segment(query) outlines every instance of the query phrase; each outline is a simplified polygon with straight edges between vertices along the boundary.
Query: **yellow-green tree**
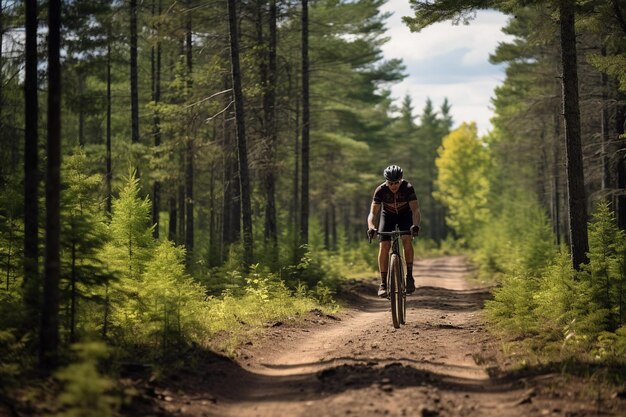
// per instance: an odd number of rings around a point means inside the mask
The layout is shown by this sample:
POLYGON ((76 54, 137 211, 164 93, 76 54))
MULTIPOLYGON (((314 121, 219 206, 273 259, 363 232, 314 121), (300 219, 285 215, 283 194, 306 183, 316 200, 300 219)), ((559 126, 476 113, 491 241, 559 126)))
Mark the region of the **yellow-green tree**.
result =
POLYGON ((471 239, 489 215, 487 200, 489 189, 489 182, 487 176, 489 164, 489 153, 482 140, 478 138, 476 125, 473 121, 471 124, 464 123, 444 138, 442 144, 439 148, 436 163, 438 170, 438 175, 434 197, 448 207, 447 222, 455 231, 461 239, 471 243, 471 239))

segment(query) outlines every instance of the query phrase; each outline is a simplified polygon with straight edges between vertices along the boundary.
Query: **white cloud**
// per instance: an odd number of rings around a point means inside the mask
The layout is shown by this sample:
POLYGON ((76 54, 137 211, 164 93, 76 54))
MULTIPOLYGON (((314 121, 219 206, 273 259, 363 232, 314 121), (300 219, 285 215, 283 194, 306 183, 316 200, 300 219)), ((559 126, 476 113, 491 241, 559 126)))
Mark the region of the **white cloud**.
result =
POLYGON ((389 0, 381 10, 395 13, 387 20, 389 41, 382 49, 386 59, 401 58, 407 67, 408 78, 392 87, 393 97, 401 98, 408 93, 412 97, 416 110, 420 112, 428 96, 437 108, 446 97, 452 106, 452 114, 456 125, 464 121, 476 120, 480 134, 486 133, 491 127, 489 120, 492 116, 490 105, 490 99, 496 86, 500 84, 504 78, 504 70, 502 66, 493 66, 488 63, 489 54, 495 51, 498 43, 510 38, 500 30, 506 24, 507 16, 495 11, 481 11, 469 25, 454 25, 450 22, 444 22, 432 25, 419 33, 412 33, 401 20, 402 16, 413 15, 408 0, 389 0))

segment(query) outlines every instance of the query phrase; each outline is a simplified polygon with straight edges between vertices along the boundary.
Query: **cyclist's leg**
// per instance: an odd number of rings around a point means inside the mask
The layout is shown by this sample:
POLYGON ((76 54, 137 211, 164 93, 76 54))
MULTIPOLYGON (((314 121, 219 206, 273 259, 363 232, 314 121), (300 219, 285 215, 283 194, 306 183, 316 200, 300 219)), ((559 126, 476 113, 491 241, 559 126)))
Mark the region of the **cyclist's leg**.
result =
POLYGON ((404 254, 407 267, 408 265, 412 266, 413 265, 414 255, 414 250, 412 244, 412 240, 411 236, 407 235, 403 235, 402 238, 401 236, 404 249, 404 254))
MULTIPOLYGON (((389 266, 389 252, 391 244, 391 238, 388 236, 379 236, 380 241, 379 248, 378 264, 381 278, 381 282, 377 296, 384 297, 387 295, 386 278, 389 266)), ((379 231, 384 232, 390 232, 393 228, 393 216, 383 210, 379 225, 379 231)))
POLYGON ((389 257, 389 253, 391 242, 389 241, 381 241, 379 247, 378 263, 379 267, 379 271, 381 274, 382 282, 385 282, 386 276, 388 269, 389 257))
POLYGON ((407 285, 406 289, 408 294, 412 294, 415 290, 415 286, 412 269, 413 271, 414 252, 412 244, 411 236, 405 235, 401 237, 402 239, 406 264, 406 279, 407 285))
MULTIPOLYGON (((406 271, 407 293, 413 293, 415 289, 414 281, 412 272, 413 266, 414 256, 414 252, 412 244, 412 239, 410 235, 402 235, 402 242, 404 251, 404 255, 406 266, 406 271)), ((412 224, 412 215, 410 211, 408 211, 401 216, 401 225, 400 223, 401 230, 409 230, 412 224)))

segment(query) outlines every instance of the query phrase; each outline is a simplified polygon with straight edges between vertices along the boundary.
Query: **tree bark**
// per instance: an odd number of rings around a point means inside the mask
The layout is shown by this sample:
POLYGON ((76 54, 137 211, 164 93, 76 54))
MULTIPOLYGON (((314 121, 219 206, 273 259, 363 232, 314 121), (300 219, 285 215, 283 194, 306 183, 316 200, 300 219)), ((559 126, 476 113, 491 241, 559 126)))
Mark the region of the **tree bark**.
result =
POLYGON ((560 170, 559 166, 560 158, 559 146, 560 140, 560 121, 556 115, 554 117, 554 133, 552 145, 553 163, 553 175, 552 173, 553 181, 552 205, 553 215, 553 228, 556 238, 557 245, 560 245, 561 241, 561 220, 560 205, 561 201, 560 190, 560 170))
POLYGON ((169 200, 169 216, 168 235, 168 239, 173 242, 177 242, 177 219, 178 215, 177 210, 177 204, 176 197, 171 196, 169 200))
POLYGON ((265 131, 267 143, 266 147, 267 153, 267 160, 265 180, 264 182, 266 198, 265 215, 265 239, 270 248, 271 263, 275 266, 278 264, 278 253, 277 226, 275 194, 276 183, 274 174, 275 166, 275 156, 277 137, 277 128, 275 119, 276 79, 276 73, 277 69, 276 60, 277 36, 277 9, 276 0, 270 0, 269 9, 269 27, 267 76, 263 102, 265 131))
POLYGON ((588 263, 587 253, 588 249, 587 208, 584 184, 583 159, 582 152, 578 86, 576 41, 575 26, 575 0, 560 0, 561 59, 563 72, 563 105, 565 126, 566 162, 568 193, 568 200, 571 242, 571 255, 574 268, 579 270, 582 264, 588 263))
POLYGON ((46 244, 45 273, 40 340, 40 365, 45 369, 51 369, 56 366, 58 359, 59 327, 59 293, 60 271, 60 184, 61 150, 61 82, 60 51, 61 6, 61 0, 49 0, 48 15, 48 118, 47 126, 48 132, 46 199, 46 244))
MULTIPOLYGON (((185 242, 187 253, 187 265, 190 266, 194 247, 194 197, 193 193, 194 179, 194 136, 193 127, 191 126, 192 120, 189 120, 187 131, 187 142, 185 164, 186 219, 185 242)), ((187 94, 190 98, 193 85, 192 76, 192 23, 190 6, 190 2, 186 1, 188 6, 186 24, 186 48, 187 74, 188 78, 187 83, 187 94)))
MULTIPOLYGON (((153 29, 157 39, 156 45, 151 52, 152 64, 152 99, 154 103, 158 105, 161 93, 160 89, 161 65, 161 52, 160 29, 158 24, 154 25, 153 29)), ((153 185, 152 223, 155 225, 153 235, 157 240, 159 237, 161 200, 161 183, 157 178, 153 185)), ((161 142, 160 116, 158 110, 155 110, 153 114, 153 125, 154 145, 158 152, 161 142)), ((162 0, 158 0, 158 6, 157 15, 160 19, 162 8, 162 0)), ((154 17, 155 9, 155 0, 153 0, 152 10, 154 17)))
POLYGON ((231 65, 233 88, 235 99, 236 125, 237 131, 237 142, 241 198, 243 233, 244 257, 245 267, 249 268, 253 261, 253 251, 252 218, 250 194, 250 182, 248 170, 247 153, 245 130, 243 99, 239 58, 239 45, 237 31, 237 25, 236 4, 235 0, 228 0, 229 29, 230 35, 231 65))
POLYGON ((139 114, 138 91, 138 76, 137 53, 137 0, 130 0, 130 73, 131 95, 131 139, 133 144, 139 142, 139 114))
POLYGON ((106 94, 106 170, 105 178, 106 184, 106 211, 109 216, 112 212, 112 165, 111 142, 111 129, 112 107, 111 85, 112 81, 111 76, 112 59, 111 54, 111 49, 112 37, 111 28, 112 22, 109 22, 107 29, 107 64, 106 77, 107 81, 106 94))
MULTIPOLYGON (((601 170, 602 174, 601 189, 604 190, 611 188, 611 178, 609 158, 610 140, 610 130, 609 126, 610 122, 609 111, 609 100, 608 89, 609 91, 608 77, 606 73, 602 72, 601 75, 602 90, 601 119, 601 170)), ((606 47, 602 45, 601 52, 602 56, 606 56, 606 47)))
POLYGON ((308 244, 309 199, 309 148, 310 134, 309 130, 310 126, 309 103, 309 68, 308 45, 308 0, 302 0, 302 15, 301 19, 302 23, 302 43, 301 47, 302 59, 302 145, 301 149, 302 155, 301 159, 302 171, 301 200, 300 240, 301 244, 308 244))
POLYGON ((37 31, 38 25, 36 0, 27 0, 25 4, 26 12, 26 40, 24 85, 25 105, 24 186, 24 286, 25 293, 24 300, 30 316, 36 319, 39 308, 39 293, 40 289, 39 266, 39 196, 38 187, 39 183, 38 134, 38 118, 39 113, 37 83, 37 68, 38 64, 37 53, 37 31))

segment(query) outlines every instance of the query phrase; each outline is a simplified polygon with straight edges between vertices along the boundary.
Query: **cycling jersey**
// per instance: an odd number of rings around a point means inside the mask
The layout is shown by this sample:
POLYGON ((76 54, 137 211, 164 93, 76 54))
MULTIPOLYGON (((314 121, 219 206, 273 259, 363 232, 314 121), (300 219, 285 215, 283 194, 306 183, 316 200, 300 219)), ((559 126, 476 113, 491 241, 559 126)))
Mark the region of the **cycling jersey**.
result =
POLYGON ((394 194, 389 188, 385 182, 378 186, 374 192, 373 201, 376 204, 382 204, 382 212, 392 214, 403 214, 412 212, 408 203, 417 199, 413 186, 405 180, 401 180, 401 181, 398 191, 394 194))

